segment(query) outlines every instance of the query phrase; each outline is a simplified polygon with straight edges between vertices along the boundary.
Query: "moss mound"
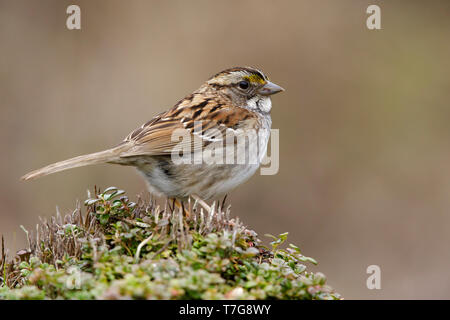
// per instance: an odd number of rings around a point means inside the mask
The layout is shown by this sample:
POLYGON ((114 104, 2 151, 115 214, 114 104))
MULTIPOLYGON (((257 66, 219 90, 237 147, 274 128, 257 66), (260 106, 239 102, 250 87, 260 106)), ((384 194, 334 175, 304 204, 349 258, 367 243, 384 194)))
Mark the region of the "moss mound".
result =
POLYGON ((282 250, 288 234, 282 234, 273 238, 270 247, 263 246, 256 233, 248 229, 237 219, 230 218, 230 209, 216 203, 209 209, 191 200, 185 209, 190 213, 188 217, 184 217, 181 210, 167 202, 164 208, 158 207, 153 200, 132 202, 124 195, 124 191, 111 187, 102 192, 95 190, 94 195, 85 201, 86 210, 81 210, 80 206, 71 214, 53 217, 38 224, 33 235, 26 231, 29 247, 18 252, 12 260, 8 260, 2 238, 2 249, 0 264, 0 299, 340 299, 339 294, 325 284, 326 280, 324 274, 307 272, 305 263, 316 263, 313 259, 302 255, 298 247, 291 244, 282 250))

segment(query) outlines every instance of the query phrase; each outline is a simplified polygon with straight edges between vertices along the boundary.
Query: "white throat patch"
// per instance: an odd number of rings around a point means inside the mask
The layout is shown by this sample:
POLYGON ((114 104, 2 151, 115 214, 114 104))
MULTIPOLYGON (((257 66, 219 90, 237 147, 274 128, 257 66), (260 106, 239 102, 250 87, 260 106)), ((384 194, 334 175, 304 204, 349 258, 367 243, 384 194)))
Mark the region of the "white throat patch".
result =
POLYGON ((247 107, 252 110, 258 110, 262 112, 267 113, 271 111, 272 105, 270 97, 265 97, 267 96, 260 97, 256 96, 254 97, 248 101, 247 107))

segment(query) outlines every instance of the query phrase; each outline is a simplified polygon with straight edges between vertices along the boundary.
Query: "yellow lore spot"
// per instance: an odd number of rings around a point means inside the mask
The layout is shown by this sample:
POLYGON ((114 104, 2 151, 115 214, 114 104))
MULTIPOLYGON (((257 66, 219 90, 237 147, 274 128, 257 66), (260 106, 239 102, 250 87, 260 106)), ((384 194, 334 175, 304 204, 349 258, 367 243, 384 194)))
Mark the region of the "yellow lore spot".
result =
POLYGON ((256 74, 251 74, 253 75, 245 76, 244 79, 252 83, 265 84, 266 82, 265 80, 260 77, 260 76, 256 74))

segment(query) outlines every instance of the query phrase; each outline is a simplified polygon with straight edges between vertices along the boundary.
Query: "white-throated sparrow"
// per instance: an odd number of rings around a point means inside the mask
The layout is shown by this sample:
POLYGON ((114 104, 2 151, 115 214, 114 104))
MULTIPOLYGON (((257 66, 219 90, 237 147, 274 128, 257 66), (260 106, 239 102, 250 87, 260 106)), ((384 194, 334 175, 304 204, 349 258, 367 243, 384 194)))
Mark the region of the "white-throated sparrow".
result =
POLYGON ((237 67, 225 70, 215 75, 207 81, 197 90, 180 101, 171 109, 158 115, 128 135, 122 143, 115 147, 101 152, 80 156, 53 164, 26 174, 22 179, 29 180, 71 168, 102 163, 109 163, 134 166, 145 176, 151 192, 173 198, 184 199, 192 194, 204 199, 210 199, 224 194, 249 178, 257 170, 266 151, 270 134, 271 120, 271 95, 284 90, 278 85, 271 83, 263 73, 253 68, 237 67), (246 155, 240 158, 242 151, 246 155), (195 157, 200 153, 200 160, 195 157))

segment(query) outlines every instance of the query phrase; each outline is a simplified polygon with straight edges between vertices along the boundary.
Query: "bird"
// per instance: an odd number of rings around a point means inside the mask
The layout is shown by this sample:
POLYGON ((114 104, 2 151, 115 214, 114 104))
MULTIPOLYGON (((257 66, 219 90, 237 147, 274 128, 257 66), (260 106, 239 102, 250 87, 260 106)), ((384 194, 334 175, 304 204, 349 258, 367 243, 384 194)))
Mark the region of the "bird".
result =
POLYGON ((24 175, 21 180, 31 180, 61 171, 84 166, 106 163, 133 166, 142 174, 147 183, 150 193, 169 198, 184 201, 191 196, 204 200, 215 199, 224 195, 251 177, 259 167, 266 152, 270 135, 271 123, 272 95, 284 91, 282 87, 270 81, 262 71, 251 67, 233 67, 217 73, 206 81, 196 90, 179 101, 170 109, 157 115, 132 132, 120 143, 114 147, 103 151, 79 156, 52 164, 24 175))

